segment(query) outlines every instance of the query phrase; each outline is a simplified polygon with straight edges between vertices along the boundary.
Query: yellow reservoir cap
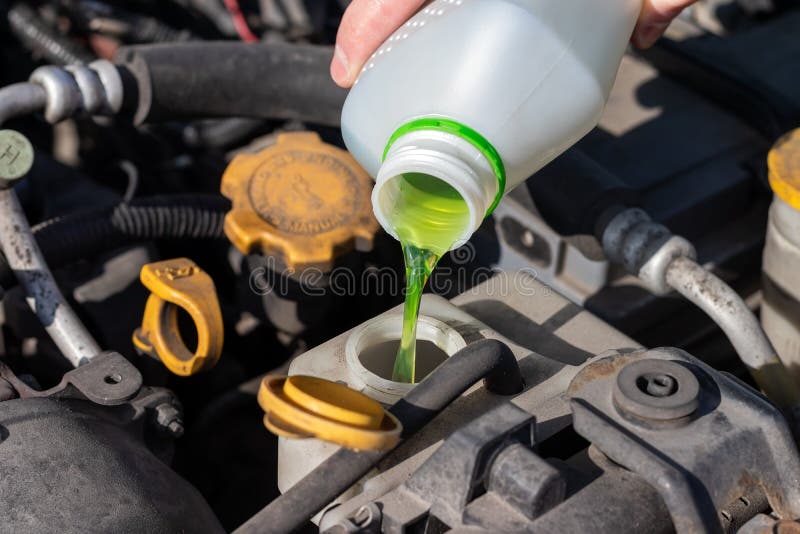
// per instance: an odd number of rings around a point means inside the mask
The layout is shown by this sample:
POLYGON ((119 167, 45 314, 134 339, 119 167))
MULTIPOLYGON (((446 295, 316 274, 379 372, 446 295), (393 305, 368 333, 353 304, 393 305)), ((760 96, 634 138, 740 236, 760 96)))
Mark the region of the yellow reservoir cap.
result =
POLYGON ((255 154, 241 154, 232 161, 223 176, 221 190, 234 204, 225 219, 225 232, 230 241, 244 254, 260 252, 279 261, 277 267, 298 271, 305 268, 317 268, 327 272, 333 269, 336 258, 354 249, 368 251, 379 226, 372 212, 371 199, 373 180, 347 151, 322 142, 317 134, 308 132, 279 134, 274 145, 255 154))
POLYGON ((769 178, 770 184, 775 194, 785 202, 794 208, 800 211, 800 129, 796 129, 779 139, 768 155, 769 178))
POLYGON ((356 450, 390 450, 399 442, 402 424, 376 401, 359 392, 341 384, 310 376, 269 376, 262 381, 257 400, 265 413, 264 424, 272 432, 280 436, 294 439, 315 438, 356 450))

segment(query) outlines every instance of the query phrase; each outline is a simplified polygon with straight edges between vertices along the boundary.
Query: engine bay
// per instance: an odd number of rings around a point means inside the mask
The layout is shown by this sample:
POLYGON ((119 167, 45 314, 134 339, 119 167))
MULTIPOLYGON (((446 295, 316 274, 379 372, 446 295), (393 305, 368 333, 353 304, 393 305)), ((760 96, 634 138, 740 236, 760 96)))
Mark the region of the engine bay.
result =
POLYGON ((401 335, 406 270, 398 242, 380 228, 370 205, 373 179, 344 147, 339 120, 347 92, 329 79, 334 40, 347 0, 102 0, 0 1, 0 287, 0 471, 3 532, 638 532, 792 532, 800 527, 800 454, 797 447, 800 390, 800 132, 800 10, 793 1, 704 0, 683 13, 652 49, 627 52, 599 127, 503 200, 468 242, 443 257, 421 300, 415 384, 392 380, 392 366, 401 335))

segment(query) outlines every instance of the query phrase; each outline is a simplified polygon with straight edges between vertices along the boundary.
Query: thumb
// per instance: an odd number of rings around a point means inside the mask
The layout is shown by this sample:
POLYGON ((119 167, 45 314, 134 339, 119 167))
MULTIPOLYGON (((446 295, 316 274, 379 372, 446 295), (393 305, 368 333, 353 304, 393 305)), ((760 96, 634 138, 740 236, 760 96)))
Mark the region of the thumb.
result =
POLYGON ((331 68, 331 74, 335 82, 342 87, 351 87, 361 69, 367 60, 393 32, 409 19, 425 2, 425 0, 353 0, 344 15, 338 32, 335 53, 331 68))

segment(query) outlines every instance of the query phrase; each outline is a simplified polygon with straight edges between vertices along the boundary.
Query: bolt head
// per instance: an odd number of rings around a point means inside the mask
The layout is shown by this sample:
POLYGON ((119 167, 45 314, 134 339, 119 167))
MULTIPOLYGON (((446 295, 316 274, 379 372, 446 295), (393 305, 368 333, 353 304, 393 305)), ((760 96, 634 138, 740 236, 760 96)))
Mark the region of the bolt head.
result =
POLYGON ((168 403, 162 403, 155 408, 156 419, 156 423, 170 433, 173 437, 179 437, 183 435, 184 429, 181 412, 175 405, 168 403))
POLYGON ((637 384, 641 390, 651 397, 664 398, 674 395, 678 391, 679 385, 676 379, 672 375, 661 373, 652 373, 644 375, 640 378, 637 384))
POLYGON ((28 173, 32 167, 34 160, 34 151, 33 147, 27 138, 22 134, 13 130, 0 130, 0 186, 8 187, 28 173))
POLYGON ((620 370, 614 385, 613 397, 614 403, 618 410, 625 415, 631 415, 638 419, 662 421, 670 421, 684 418, 692 414, 698 408, 700 388, 699 382, 691 370, 677 362, 658 359, 644 359, 631 362, 620 370))
POLYGON ((169 432, 173 437, 178 438, 183 435, 185 430, 183 424, 179 421, 175 420, 175 421, 170 422, 167 428, 169 432))

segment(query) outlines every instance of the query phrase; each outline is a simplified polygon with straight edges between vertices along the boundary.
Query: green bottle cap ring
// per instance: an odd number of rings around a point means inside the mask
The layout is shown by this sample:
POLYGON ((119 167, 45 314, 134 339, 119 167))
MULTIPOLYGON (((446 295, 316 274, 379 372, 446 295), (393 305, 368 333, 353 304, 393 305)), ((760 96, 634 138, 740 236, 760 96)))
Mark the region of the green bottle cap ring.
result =
POLYGON ((476 147, 488 161, 498 179, 498 194, 487 212, 486 217, 492 214, 500 202, 505 192, 506 182, 506 173, 504 164, 498 151, 478 132, 458 122, 449 119, 439 118, 422 118, 407 123, 398 128, 390 138, 383 155, 384 162, 394 143, 401 137, 412 132, 424 130, 432 130, 446 132, 460 137, 476 147))

